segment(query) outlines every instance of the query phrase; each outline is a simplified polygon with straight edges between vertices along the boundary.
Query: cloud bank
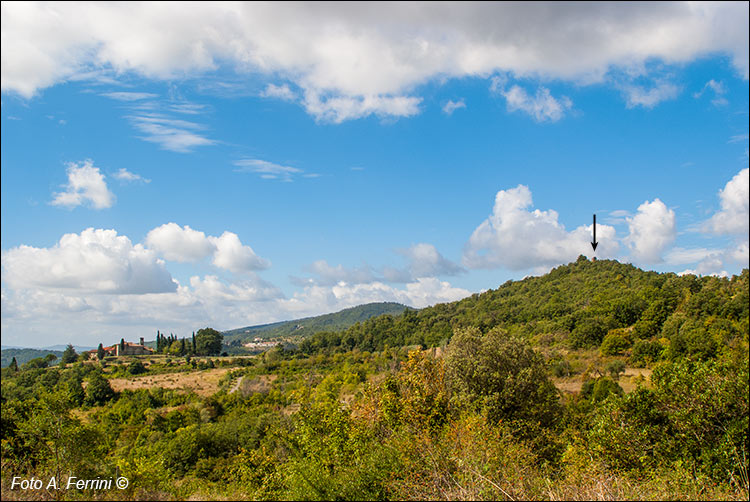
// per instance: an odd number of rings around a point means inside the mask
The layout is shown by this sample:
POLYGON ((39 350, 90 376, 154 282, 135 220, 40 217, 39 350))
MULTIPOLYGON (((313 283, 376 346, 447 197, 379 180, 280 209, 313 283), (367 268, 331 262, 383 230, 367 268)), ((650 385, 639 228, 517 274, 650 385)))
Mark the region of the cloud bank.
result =
MULTIPOLYGON (((160 3, 51 3, 3 2, 2 7, 2 90, 29 98, 45 88, 65 81, 108 72, 118 75, 130 73, 153 79, 181 79, 200 76, 227 67, 242 75, 260 75, 278 82, 264 91, 267 96, 299 100, 301 105, 319 120, 338 122, 371 115, 402 117, 417 114, 421 97, 415 94, 418 86, 441 78, 488 77, 497 72, 508 72, 514 76, 564 80, 584 84, 603 82, 612 69, 625 69, 631 74, 647 74, 647 61, 659 60, 669 64, 685 63, 711 53, 727 53, 740 76, 748 78, 748 3, 678 2, 652 4, 614 3, 448 3, 390 4, 386 10, 378 4, 195 3, 187 10, 160 3)), ((675 91, 667 81, 649 88, 630 89, 628 103, 647 107, 675 91)), ((543 91, 525 98, 511 87, 514 107, 550 99, 543 91)), ((123 94, 114 99, 137 99, 123 94)))

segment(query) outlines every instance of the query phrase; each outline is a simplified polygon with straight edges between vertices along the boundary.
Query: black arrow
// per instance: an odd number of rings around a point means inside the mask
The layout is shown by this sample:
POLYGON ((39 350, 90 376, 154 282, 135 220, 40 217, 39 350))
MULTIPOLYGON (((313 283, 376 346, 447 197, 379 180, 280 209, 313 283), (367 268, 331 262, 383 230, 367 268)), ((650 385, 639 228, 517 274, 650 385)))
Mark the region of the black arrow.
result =
POLYGON ((596 214, 594 214, 593 217, 593 240, 591 243, 593 250, 595 251, 598 244, 598 242, 596 242, 596 214))

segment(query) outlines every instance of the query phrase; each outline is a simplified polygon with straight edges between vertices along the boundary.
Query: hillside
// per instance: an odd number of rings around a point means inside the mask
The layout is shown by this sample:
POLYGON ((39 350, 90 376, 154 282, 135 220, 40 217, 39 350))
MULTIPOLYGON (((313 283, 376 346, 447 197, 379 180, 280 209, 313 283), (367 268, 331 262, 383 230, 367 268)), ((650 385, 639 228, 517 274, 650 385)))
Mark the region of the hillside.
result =
POLYGON ((49 354, 53 354, 59 359, 63 352, 59 350, 36 349, 26 348, 2 348, 0 359, 0 367, 6 368, 10 363, 14 356, 19 366, 27 362, 32 359, 39 358, 43 358, 49 354))
POLYGON ((359 349, 370 351, 410 345, 437 346, 448 342, 456 328, 472 326, 485 333, 494 328, 500 328, 526 339, 534 345, 585 348, 599 347, 609 333, 622 337, 623 350, 640 342, 656 343, 663 338, 672 342, 672 350, 704 351, 706 357, 715 353, 726 340, 748 335, 748 269, 730 279, 647 271, 612 260, 590 261, 582 256, 575 262, 557 267, 545 275, 507 282, 498 288, 451 303, 440 304, 417 311, 410 310, 400 316, 382 315, 352 326, 342 333, 319 333, 303 341, 300 347, 304 352, 311 353, 329 347, 341 350, 359 349))
MULTIPOLYGON (((105 479, 117 473, 130 482, 116 500, 678 500, 748 500, 748 269, 732 279, 648 272, 614 261, 592 261, 582 258, 542 276, 507 282, 498 288, 452 303, 376 316, 339 331, 325 331, 253 356, 174 357, 166 354, 82 360, 65 366, 30 365, 1 369, 4 471, 30 478, 65 472, 105 479), (441 349, 417 350, 419 344, 441 349)), ((363 315, 369 305, 327 316, 246 328, 268 333, 285 325, 317 320, 296 331, 334 324, 331 320, 363 315)), ((34 500, 100 500, 109 497, 86 487, 59 493, 36 491, 34 500)), ((1 499, 29 500, 28 493, 11 488, 4 473, 1 499)))
POLYGON ((270 339, 292 336, 298 336, 305 337, 321 331, 338 331, 346 329, 355 324, 380 315, 399 315, 410 308, 401 304, 388 302, 366 304, 323 315, 262 325, 251 326, 229 330, 223 333, 225 337, 224 342, 229 344, 238 340, 242 342, 251 340, 255 338, 270 339))

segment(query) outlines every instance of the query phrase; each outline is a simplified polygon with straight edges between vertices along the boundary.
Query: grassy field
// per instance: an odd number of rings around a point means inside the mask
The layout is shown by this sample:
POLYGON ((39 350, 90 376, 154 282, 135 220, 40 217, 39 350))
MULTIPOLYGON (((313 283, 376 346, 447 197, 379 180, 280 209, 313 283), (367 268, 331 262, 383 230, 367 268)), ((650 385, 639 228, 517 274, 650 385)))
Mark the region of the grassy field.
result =
POLYGON ((219 389, 219 381, 233 368, 215 368, 215 369, 168 373, 153 375, 134 376, 127 378, 112 378, 109 383, 116 392, 127 390, 136 390, 146 388, 159 387, 167 389, 176 389, 194 392, 199 395, 206 397, 215 394, 219 389))

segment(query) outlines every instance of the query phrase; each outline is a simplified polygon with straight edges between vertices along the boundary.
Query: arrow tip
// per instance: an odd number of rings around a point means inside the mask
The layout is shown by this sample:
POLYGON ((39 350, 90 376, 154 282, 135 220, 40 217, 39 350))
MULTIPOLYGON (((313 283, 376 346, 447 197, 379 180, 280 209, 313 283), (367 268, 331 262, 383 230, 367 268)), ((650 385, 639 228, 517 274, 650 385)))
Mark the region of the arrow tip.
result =
POLYGON ((591 242, 592 247, 594 251, 595 251, 598 245, 598 242, 591 242))

